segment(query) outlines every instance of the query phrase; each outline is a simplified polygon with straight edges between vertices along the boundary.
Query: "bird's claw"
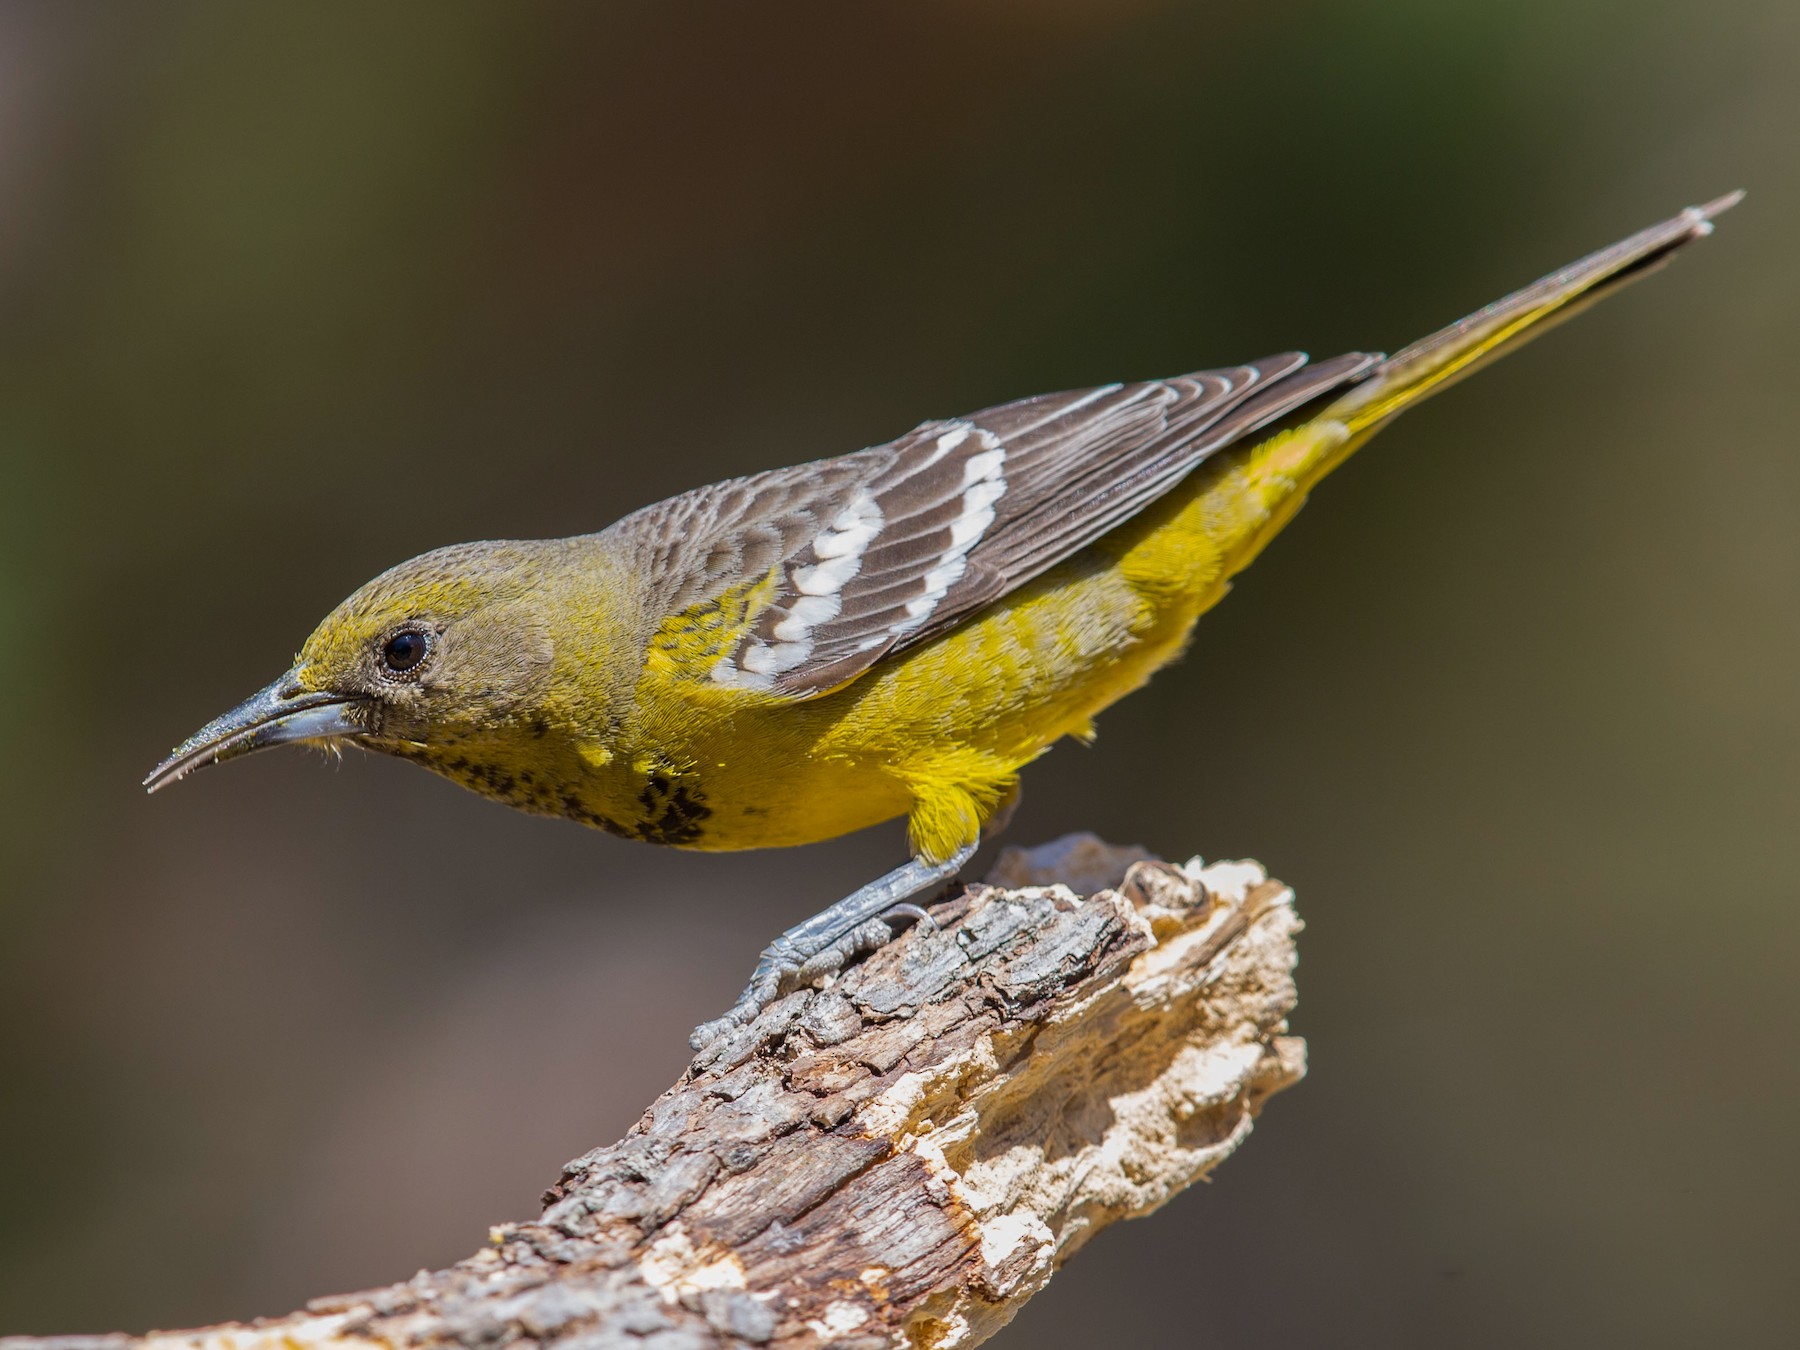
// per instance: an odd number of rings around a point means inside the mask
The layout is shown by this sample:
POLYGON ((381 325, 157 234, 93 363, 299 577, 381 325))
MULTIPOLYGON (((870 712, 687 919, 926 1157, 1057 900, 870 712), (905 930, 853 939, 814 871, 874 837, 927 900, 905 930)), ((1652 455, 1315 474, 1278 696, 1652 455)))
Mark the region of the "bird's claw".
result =
POLYGON ((927 911, 916 904, 901 903, 858 925, 810 955, 783 936, 763 951, 748 987, 729 1011, 719 1018, 700 1024, 689 1036, 690 1049, 700 1052, 755 1020, 772 1002, 796 989, 812 985, 836 973, 855 958, 886 945, 895 936, 890 920, 908 918, 929 932, 937 926, 927 911))

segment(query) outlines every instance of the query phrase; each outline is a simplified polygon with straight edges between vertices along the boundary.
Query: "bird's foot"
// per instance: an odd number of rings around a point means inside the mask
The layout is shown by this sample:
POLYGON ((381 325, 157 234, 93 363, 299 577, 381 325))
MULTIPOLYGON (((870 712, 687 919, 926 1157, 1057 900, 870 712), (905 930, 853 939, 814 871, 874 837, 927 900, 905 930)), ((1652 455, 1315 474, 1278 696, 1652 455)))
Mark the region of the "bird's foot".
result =
POLYGON ((914 860, 890 872, 778 937, 761 955, 748 987, 728 1012, 695 1028, 688 1041, 697 1053, 756 1019, 770 1004, 791 991, 816 983, 841 969, 857 957, 885 945, 893 935, 892 921, 901 918, 932 926, 930 914, 908 899, 956 875, 974 854, 976 845, 969 845, 941 864, 914 860))

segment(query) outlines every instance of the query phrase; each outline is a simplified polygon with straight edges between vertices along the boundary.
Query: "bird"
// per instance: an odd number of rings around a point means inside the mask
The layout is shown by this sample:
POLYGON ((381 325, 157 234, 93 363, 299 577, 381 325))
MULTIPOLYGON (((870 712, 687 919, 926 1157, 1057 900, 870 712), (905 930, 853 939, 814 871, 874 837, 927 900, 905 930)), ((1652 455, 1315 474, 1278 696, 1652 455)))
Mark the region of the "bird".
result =
POLYGON ((1225 368, 1029 397, 959 417, 931 420, 883 445, 697 488, 636 511, 597 533, 564 539, 483 541, 434 550, 384 571, 330 611, 280 678, 179 745, 144 781, 152 792, 202 767, 282 744, 352 745, 409 760, 510 806, 658 844, 711 851, 804 845, 904 816, 912 855, 901 865, 778 937, 762 952, 743 997, 690 1038, 696 1051, 752 1023, 778 998, 879 944, 903 921, 930 922, 916 901, 954 877, 1017 804, 1021 769, 1063 738, 1092 739, 1097 715, 1181 655, 1197 622, 1331 471, 1400 413, 1663 263, 1741 198, 1741 191, 1689 209, 1561 269, 1392 355, 1354 352, 1315 362, 1295 351, 1225 368))

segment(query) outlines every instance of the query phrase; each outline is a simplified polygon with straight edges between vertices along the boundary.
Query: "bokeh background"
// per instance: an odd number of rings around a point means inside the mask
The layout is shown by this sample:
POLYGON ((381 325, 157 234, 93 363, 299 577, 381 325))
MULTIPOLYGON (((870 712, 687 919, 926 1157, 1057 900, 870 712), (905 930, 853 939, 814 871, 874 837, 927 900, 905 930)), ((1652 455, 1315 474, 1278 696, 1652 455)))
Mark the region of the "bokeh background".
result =
POLYGON ((271 754, 147 800, 136 784, 167 746, 271 677, 338 597, 394 560, 463 538, 578 533, 700 481, 879 442, 923 420, 1034 392, 1234 362, 1282 348, 1394 347, 1593 247, 1737 185, 1752 196, 1676 266, 1402 421, 1332 483, 1204 624, 1191 658, 1032 771, 1015 841, 1086 827, 1175 855, 1256 856, 1297 887, 1307 921, 1298 1018, 1314 1067, 1211 1186, 1099 1239, 999 1342, 1028 1347, 1791 1345, 1800 1321, 1800 1020, 1795 808, 1800 798, 1800 379, 1799 9, 1791 0, 1215 3, 133 5, 0 3, 0 1331, 143 1329, 281 1311, 316 1293, 390 1281, 473 1250, 490 1222, 526 1216, 565 1158, 619 1134, 683 1065, 685 1030, 730 1001, 764 938, 898 857, 897 828, 793 854, 687 857, 509 813, 399 763, 271 754))

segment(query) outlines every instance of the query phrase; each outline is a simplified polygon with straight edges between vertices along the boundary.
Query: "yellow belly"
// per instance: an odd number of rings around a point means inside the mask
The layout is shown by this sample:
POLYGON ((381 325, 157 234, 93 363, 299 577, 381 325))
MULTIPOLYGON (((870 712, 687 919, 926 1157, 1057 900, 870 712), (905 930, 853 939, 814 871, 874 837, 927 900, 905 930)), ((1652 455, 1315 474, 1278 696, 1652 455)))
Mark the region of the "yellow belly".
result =
POLYGON ((617 786, 603 813, 630 812, 643 776, 659 765, 689 781, 706 810, 702 828, 675 843, 705 850, 807 844, 907 814, 915 849, 928 858, 942 859, 978 836, 981 825, 1015 786, 1017 771, 1063 736, 1091 736, 1093 717, 1179 655, 1197 618, 1226 592, 1229 580, 1286 521, 1311 485, 1350 451, 1342 424, 1321 421, 1210 461, 1173 493, 1095 544, 937 640, 890 659, 839 690, 805 701, 723 694, 705 685, 646 673, 636 701, 642 715, 617 765, 617 786))

